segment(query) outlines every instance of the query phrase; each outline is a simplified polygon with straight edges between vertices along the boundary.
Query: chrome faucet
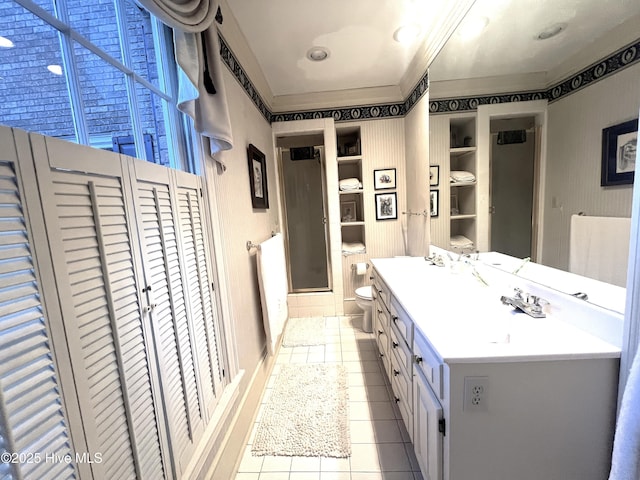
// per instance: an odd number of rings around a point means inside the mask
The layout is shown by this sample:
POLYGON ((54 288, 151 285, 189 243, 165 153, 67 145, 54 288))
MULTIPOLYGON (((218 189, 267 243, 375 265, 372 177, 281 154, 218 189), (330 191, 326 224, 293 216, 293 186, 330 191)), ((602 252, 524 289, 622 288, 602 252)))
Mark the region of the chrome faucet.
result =
POLYGON ((549 303, 547 301, 537 296, 524 293, 519 288, 515 288, 515 295, 512 297, 502 296, 500 301, 504 304, 513 306, 516 309, 521 311, 535 318, 545 318, 546 316, 541 305, 549 303))
POLYGON ((437 255, 433 254, 430 256, 425 256, 424 259, 426 261, 432 265, 438 266, 440 267, 444 267, 445 265, 443 258, 441 255, 437 255))

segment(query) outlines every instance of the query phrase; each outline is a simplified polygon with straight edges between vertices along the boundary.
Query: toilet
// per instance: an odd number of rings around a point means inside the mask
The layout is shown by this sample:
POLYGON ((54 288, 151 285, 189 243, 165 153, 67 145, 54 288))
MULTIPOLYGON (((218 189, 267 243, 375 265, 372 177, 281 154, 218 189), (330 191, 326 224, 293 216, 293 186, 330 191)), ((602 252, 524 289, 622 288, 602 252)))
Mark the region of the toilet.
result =
POLYGON ((355 300, 357 305, 364 313, 362 325, 362 331, 369 333, 373 332, 372 325, 372 286, 364 286, 355 290, 355 300))

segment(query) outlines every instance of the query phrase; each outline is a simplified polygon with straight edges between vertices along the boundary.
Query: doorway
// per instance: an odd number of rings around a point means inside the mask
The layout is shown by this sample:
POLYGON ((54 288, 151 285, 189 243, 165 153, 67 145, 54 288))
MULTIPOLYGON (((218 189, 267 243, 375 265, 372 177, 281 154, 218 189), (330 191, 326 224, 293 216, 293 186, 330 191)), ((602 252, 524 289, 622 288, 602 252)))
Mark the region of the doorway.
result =
POLYGON ((289 293, 316 292, 331 291, 331 268, 329 250, 324 143, 322 135, 304 136, 278 138, 278 148, 281 176, 281 185, 286 251, 289 267, 289 293))
POLYGON ((490 163, 490 249, 519 258, 533 257, 533 223, 535 180, 536 130, 534 116, 491 120, 490 124, 491 140, 490 163))

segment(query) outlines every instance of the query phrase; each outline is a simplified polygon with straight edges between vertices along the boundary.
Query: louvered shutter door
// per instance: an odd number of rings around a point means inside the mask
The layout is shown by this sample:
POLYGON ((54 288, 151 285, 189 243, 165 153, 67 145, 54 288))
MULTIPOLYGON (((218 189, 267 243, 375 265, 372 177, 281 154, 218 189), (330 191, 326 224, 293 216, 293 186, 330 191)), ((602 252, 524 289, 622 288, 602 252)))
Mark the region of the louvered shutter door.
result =
POLYGON ((207 248, 206 232, 203 223, 202 214, 203 210, 201 192, 201 179, 196 176, 177 171, 173 173, 176 176, 179 223, 183 247, 187 284, 196 338, 196 348, 203 396, 207 411, 210 415, 216 405, 216 393, 221 382, 221 376, 214 322, 214 308, 211 288, 211 277, 207 267, 209 263, 207 248))
POLYGON ((190 459, 194 448, 204 429, 204 420, 198 388, 194 351, 195 333, 192 328, 187 309, 183 266, 180 254, 181 243, 178 235, 175 196, 169 169, 141 161, 133 162, 137 195, 136 204, 143 247, 143 261, 147 286, 151 288, 151 297, 156 305, 151 312, 151 317, 157 344, 160 369, 174 457, 178 460, 178 477, 190 459))
POLYGON ((0 478, 7 479, 17 478, 58 479, 76 478, 74 464, 56 460, 73 454, 63 411, 59 385, 53 359, 46 320, 40 298, 40 290, 32 257, 32 242, 20 187, 19 169, 12 131, 7 128, 0 128, 0 229, 0 452, 41 455, 23 458, 30 461, 12 464, 0 463, 0 478))
POLYGON ((32 134, 31 139, 35 151, 37 175, 43 197, 43 205, 50 243, 60 253, 53 261, 73 363, 90 453, 101 453, 103 462, 96 466, 96 477, 113 479, 138 478, 154 480, 164 478, 166 471, 162 459, 158 417, 152 394, 152 382, 134 267, 132 234, 123 183, 122 164, 118 155, 32 134))

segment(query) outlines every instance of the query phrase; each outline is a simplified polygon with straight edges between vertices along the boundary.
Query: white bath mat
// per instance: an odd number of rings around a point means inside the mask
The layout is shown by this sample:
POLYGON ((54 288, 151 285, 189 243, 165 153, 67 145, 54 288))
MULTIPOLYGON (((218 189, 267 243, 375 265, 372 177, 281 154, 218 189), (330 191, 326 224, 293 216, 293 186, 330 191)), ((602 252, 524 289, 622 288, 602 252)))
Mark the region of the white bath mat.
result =
POLYGON ((262 415, 252 447, 253 455, 303 456, 347 458, 351 453, 351 446, 349 429, 347 373, 344 365, 322 364, 282 365, 281 371, 276 378, 273 389, 267 403, 263 407, 262 415))
POLYGON ((282 344, 285 347, 323 345, 326 343, 324 330, 325 326, 325 319, 322 317, 312 317, 310 318, 292 318, 288 320, 282 344))

